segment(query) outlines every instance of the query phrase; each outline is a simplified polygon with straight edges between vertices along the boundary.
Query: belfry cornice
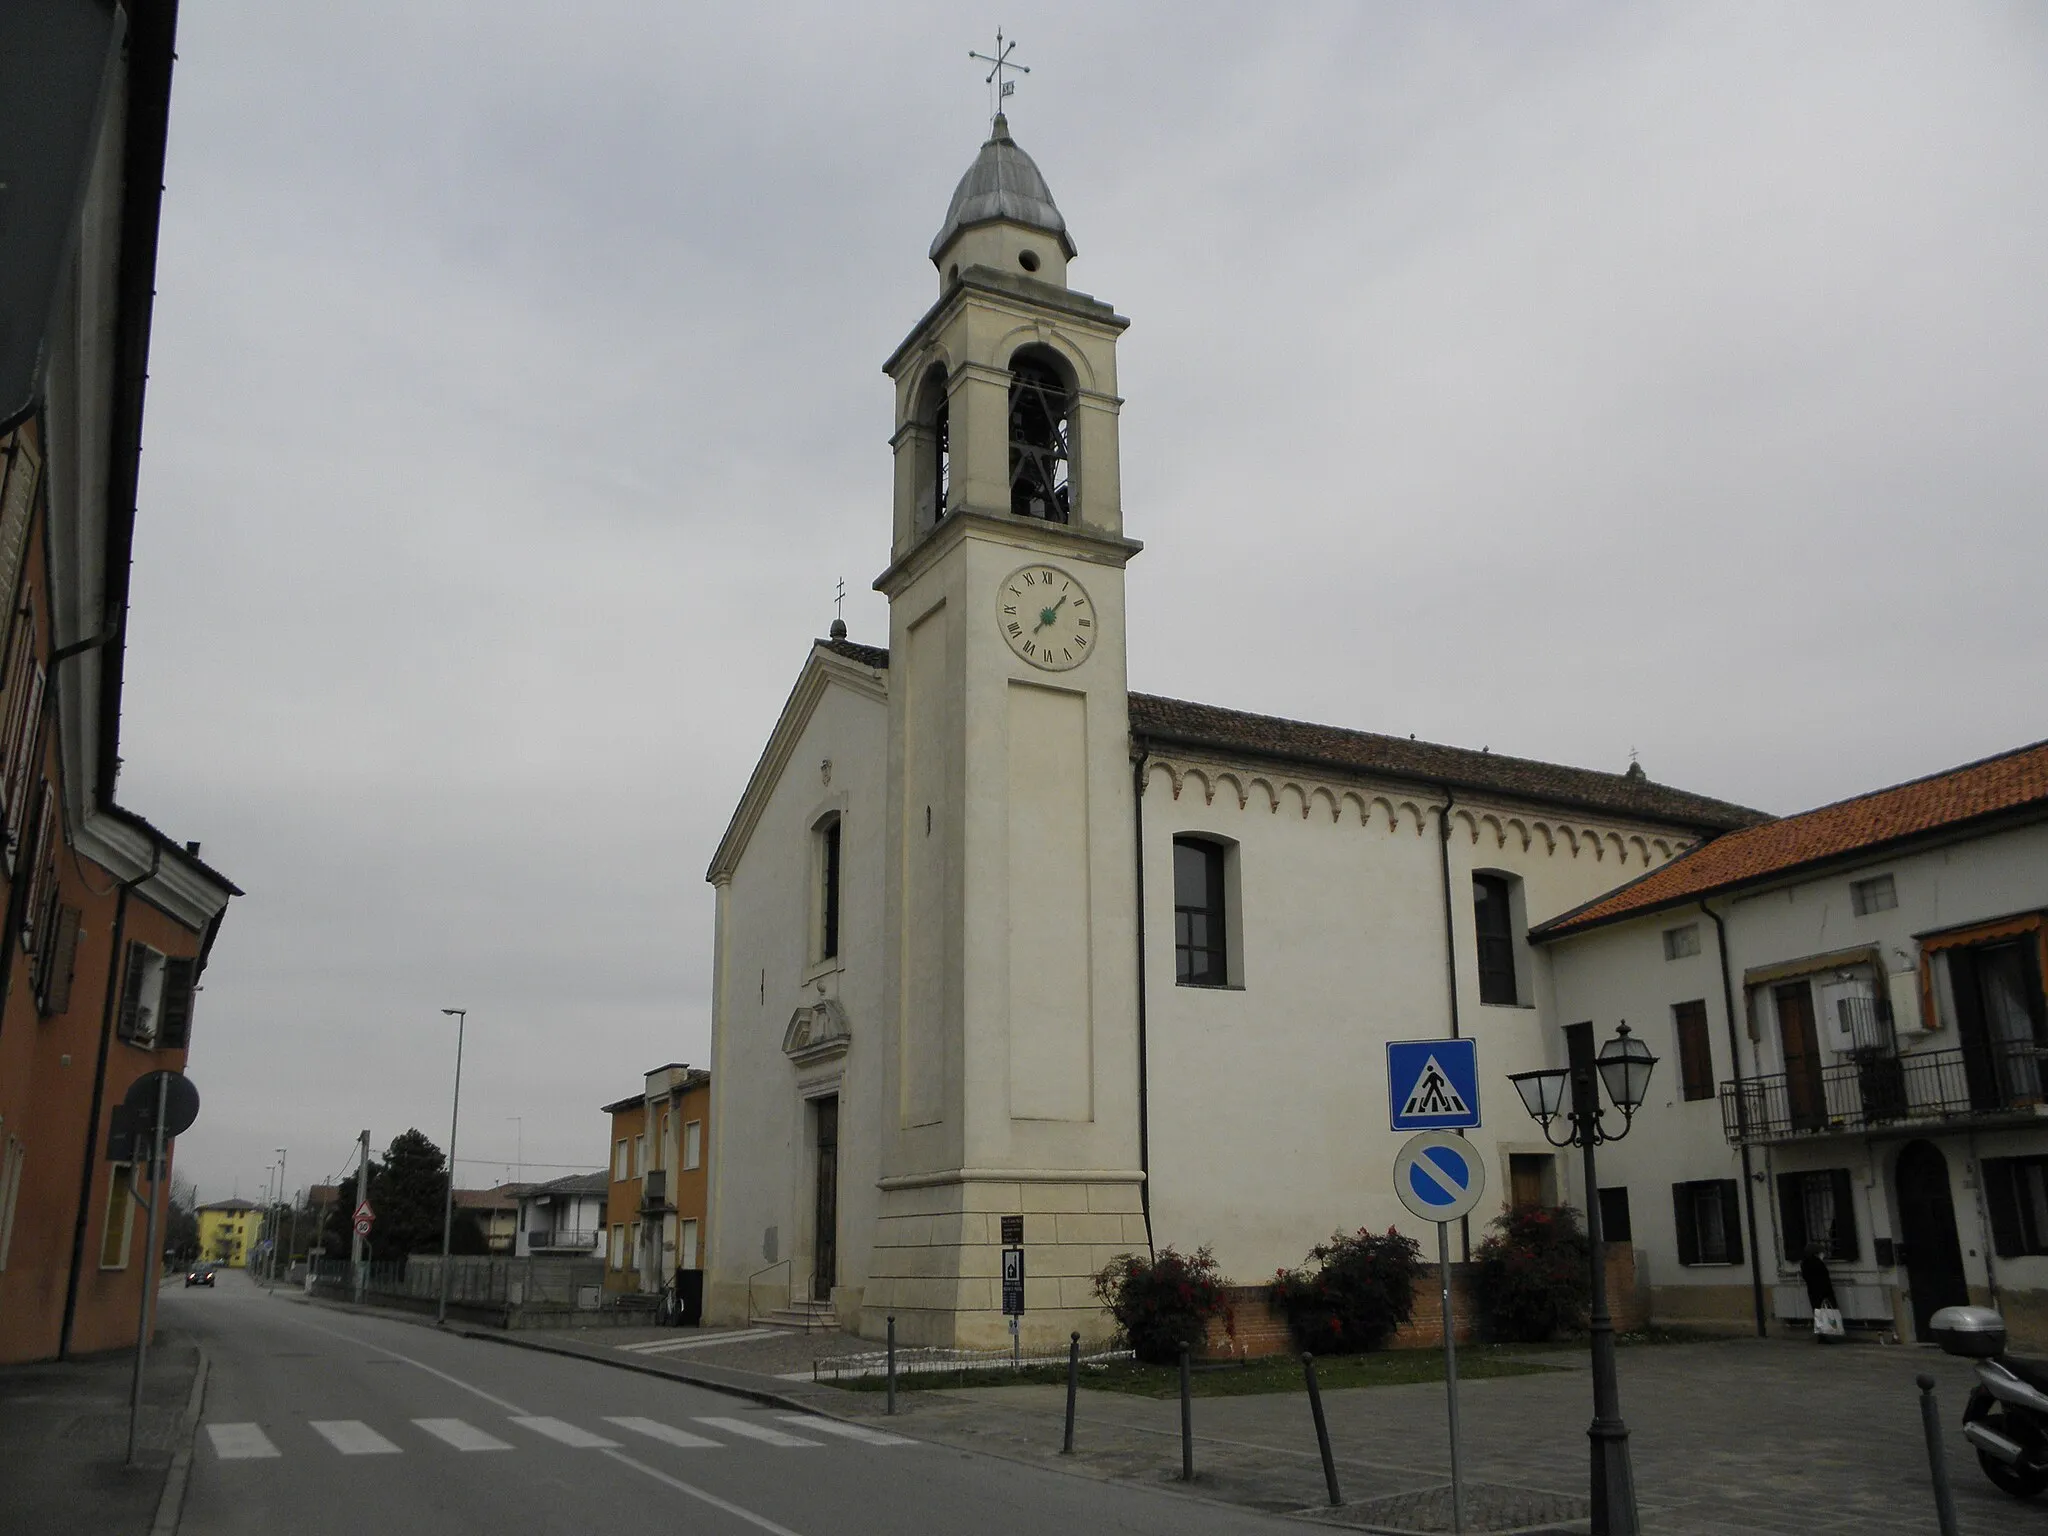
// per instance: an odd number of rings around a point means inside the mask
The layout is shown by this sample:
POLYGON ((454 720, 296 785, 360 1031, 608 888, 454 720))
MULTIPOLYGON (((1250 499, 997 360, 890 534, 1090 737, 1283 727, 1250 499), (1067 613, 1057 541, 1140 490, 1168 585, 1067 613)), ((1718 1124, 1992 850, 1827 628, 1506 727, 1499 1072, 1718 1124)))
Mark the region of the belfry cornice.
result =
POLYGON ((892 599, 969 536, 1006 544, 1028 554, 1055 554, 1098 565, 1120 568, 1144 547, 1141 541, 1010 514, 994 514, 964 508, 948 514, 913 547, 884 570, 874 581, 873 588, 892 599))
POLYGON ((882 372, 894 378, 902 362, 973 297, 986 306, 1029 320, 1050 312, 1102 334, 1116 335, 1131 324, 1110 305, 1087 294, 1011 275, 988 266, 969 266, 916 323, 884 363, 882 372))

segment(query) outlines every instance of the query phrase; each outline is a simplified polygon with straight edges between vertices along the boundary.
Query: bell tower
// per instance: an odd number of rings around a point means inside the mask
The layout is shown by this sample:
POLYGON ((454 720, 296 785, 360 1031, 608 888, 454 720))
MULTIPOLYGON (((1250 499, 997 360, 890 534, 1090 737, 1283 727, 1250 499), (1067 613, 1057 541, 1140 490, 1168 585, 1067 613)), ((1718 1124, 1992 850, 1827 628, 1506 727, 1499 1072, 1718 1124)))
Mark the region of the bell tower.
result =
POLYGON ((930 246, 939 296, 885 365, 896 394, 894 521, 890 564, 875 583, 891 605, 885 1092, 880 1211, 863 1302, 864 1333, 892 1314, 909 1342, 989 1348, 1008 1342, 1000 1288, 1006 1225, 1021 1217, 1026 1279, 1025 1338, 1050 1344, 1103 1326, 1088 1278, 1115 1254, 1144 1248, 1138 1125, 1135 852, 1124 629, 1124 564, 1142 547, 1122 534, 1114 348, 1128 321, 1067 283, 1076 248, 1042 175, 998 114, 930 246))

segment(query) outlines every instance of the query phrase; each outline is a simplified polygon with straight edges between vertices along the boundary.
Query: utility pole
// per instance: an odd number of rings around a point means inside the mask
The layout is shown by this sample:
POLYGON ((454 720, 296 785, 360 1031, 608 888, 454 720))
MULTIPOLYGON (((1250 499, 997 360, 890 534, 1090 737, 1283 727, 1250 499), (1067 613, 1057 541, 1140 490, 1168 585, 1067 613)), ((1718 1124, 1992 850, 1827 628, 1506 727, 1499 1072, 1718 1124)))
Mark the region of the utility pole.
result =
MULTIPOLYGON (((270 1278, 273 1285, 277 1282, 278 1274, 277 1245, 276 1241, 277 1233, 276 1208, 274 1204, 271 1238, 270 1278)), ((285 1173, 287 1158, 286 1149, 280 1147, 277 1151, 279 1157, 277 1195, 279 1204, 284 1200, 286 1186, 285 1173)))
MULTIPOLYGON (((354 1300, 358 1303, 362 1302, 365 1283, 362 1236, 354 1230, 353 1216, 351 1213, 351 1261, 354 1300)), ((367 1199, 369 1145, 370 1131, 366 1128, 359 1133, 359 1164, 356 1209, 360 1207, 367 1199)))

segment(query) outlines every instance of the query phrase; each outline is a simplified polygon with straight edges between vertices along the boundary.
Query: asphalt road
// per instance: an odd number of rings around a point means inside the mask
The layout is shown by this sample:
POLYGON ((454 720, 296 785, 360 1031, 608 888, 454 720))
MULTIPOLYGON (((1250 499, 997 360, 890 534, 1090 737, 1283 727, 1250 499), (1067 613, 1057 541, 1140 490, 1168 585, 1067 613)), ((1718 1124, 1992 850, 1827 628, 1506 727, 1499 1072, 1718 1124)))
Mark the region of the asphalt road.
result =
POLYGON ((181 1536, 359 1535, 546 1536, 606 1529, 676 1531, 705 1536, 824 1536, 1119 1532, 1204 1536, 1292 1529, 1271 1517, 1153 1490, 1105 1484, 915 1440, 867 1425, 848 1426, 589 1362, 448 1335, 415 1324, 304 1305, 262 1293, 239 1274, 222 1270, 218 1290, 165 1289, 162 1322, 200 1335, 212 1359, 181 1536))

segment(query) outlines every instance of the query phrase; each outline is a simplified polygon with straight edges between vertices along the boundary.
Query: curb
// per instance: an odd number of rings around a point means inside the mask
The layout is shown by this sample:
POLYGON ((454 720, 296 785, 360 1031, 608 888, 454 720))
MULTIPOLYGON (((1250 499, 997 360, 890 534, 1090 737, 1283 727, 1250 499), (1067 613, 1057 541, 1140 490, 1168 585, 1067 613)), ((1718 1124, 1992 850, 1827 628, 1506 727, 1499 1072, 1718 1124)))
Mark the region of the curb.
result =
POLYGON ((202 1405, 210 1368, 210 1356, 201 1342, 198 1346, 199 1362, 181 1421, 182 1444, 174 1454, 150 1531, 150 1536, 174 1536, 181 1521, 183 1503, 189 1479, 202 1405))
MULTIPOLYGON (((284 1297, 287 1301, 360 1315, 378 1316, 463 1338, 560 1356, 682 1383, 767 1406, 836 1419, 844 1417, 786 1391, 706 1375, 635 1359, 617 1358, 550 1341, 520 1337, 509 1331, 488 1330, 469 1325, 440 1326, 427 1317, 405 1311, 301 1295, 284 1297)), ((863 1422, 846 1416, 843 1422, 863 1422)))
POLYGON ((779 1408, 834 1419, 842 1417, 821 1409, 817 1404, 782 1391, 723 1380, 635 1359, 615 1359, 561 1344, 517 1337, 512 1334, 466 1329, 450 1329, 462 1337, 571 1358, 669 1380, 779 1408))

